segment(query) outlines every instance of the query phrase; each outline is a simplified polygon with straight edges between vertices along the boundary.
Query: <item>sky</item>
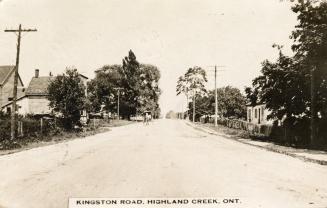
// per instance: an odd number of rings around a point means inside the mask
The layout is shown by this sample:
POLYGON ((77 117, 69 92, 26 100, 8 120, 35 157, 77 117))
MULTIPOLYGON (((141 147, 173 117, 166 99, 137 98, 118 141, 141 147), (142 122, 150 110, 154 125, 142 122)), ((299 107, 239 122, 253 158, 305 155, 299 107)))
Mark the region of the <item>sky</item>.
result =
POLYGON ((123 57, 127 55, 130 49, 134 52, 139 62, 156 65, 161 71, 160 86, 163 92, 160 99, 160 104, 163 114, 169 110, 181 111, 186 105, 186 96, 176 96, 175 88, 178 77, 184 74, 187 69, 194 66, 199 66, 207 70, 209 81, 206 86, 210 89, 214 87, 213 65, 224 66, 222 71, 218 73, 217 88, 229 85, 236 87, 243 91, 245 86, 250 86, 253 79, 260 74, 261 62, 266 59, 275 60, 278 52, 271 46, 276 43, 284 46, 285 54, 291 54, 290 46, 293 42, 288 38, 297 23, 296 16, 290 9, 291 5, 288 1, 270 0, 118 0, 0 0, 0 65, 14 65, 16 56, 16 44, 17 38, 14 33, 4 33, 4 29, 16 29, 21 22, 23 28, 37 28, 37 32, 23 34, 21 45, 20 64, 19 72, 26 87, 34 74, 34 69, 40 69, 40 76, 47 76, 50 71, 55 75, 64 72, 66 67, 74 66, 83 74, 93 79, 95 70, 106 64, 121 64, 123 57))

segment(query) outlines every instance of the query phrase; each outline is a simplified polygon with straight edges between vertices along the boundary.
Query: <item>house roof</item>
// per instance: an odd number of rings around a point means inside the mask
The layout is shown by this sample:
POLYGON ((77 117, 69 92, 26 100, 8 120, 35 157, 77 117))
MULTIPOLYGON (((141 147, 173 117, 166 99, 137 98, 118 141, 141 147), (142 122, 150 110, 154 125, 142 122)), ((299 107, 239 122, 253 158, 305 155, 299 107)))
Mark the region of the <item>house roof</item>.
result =
MULTIPOLYGON (((28 88, 26 90, 25 95, 29 96, 30 95, 48 95, 48 91, 47 89, 51 81, 52 81, 57 77, 53 76, 41 76, 39 77, 33 77, 29 84, 28 88)), ((89 79, 87 77, 81 74, 78 75, 85 79, 89 79)))
POLYGON ((0 66, 0 85, 2 85, 6 80, 9 76, 11 72, 14 68, 16 66, 9 65, 5 65, 7 66, 0 66))
POLYGON ((33 77, 29 84, 29 85, 26 91, 26 95, 48 95, 48 89, 47 91, 48 86, 53 79, 55 79, 55 77, 48 76, 46 77, 39 77, 37 78, 33 77))

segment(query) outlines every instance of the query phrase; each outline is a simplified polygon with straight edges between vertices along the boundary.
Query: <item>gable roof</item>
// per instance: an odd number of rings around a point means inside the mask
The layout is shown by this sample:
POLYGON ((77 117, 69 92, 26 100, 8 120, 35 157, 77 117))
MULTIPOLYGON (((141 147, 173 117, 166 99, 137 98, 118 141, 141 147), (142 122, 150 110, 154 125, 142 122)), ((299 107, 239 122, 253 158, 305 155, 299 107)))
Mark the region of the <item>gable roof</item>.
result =
MULTIPOLYGON (((51 81, 52 81, 57 77, 53 76, 45 76, 41 77, 33 77, 28 86, 25 92, 25 95, 29 96, 30 95, 48 95, 48 91, 47 89, 51 81)), ((89 79, 85 76, 80 74, 79 75, 85 79, 89 79)))
POLYGON ((55 79, 55 77, 52 77, 49 76, 45 77, 39 77, 37 78, 33 77, 26 91, 26 95, 48 95, 48 89, 47 91, 48 86, 53 79, 55 79))
POLYGON ((4 66, 0 66, 0 85, 2 85, 6 80, 9 76, 11 72, 11 71, 16 67, 11 65, 8 65, 4 66))

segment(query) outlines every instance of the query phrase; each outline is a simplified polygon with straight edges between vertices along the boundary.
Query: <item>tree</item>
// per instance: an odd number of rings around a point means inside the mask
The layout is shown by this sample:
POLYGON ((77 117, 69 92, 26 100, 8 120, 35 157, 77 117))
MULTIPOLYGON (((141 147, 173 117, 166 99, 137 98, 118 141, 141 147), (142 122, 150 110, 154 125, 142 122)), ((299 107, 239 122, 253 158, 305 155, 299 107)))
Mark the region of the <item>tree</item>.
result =
POLYGON ((159 69, 156 66, 148 64, 140 64, 136 59, 135 54, 130 50, 128 56, 123 59, 123 65, 107 65, 98 70, 95 79, 92 80, 89 85, 89 97, 91 101, 92 111, 98 111, 101 105, 105 104, 105 109, 113 113, 117 111, 117 97, 118 93, 117 88, 120 88, 120 113, 123 118, 130 118, 131 115, 139 114, 145 111, 151 111, 157 119, 160 115, 159 98, 161 91, 159 87, 160 73, 159 69))
POLYGON ((111 112, 117 112, 117 92, 116 88, 122 86, 122 69, 121 65, 106 65, 101 68, 97 70, 95 78, 91 80, 88 84, 88 96, 90 103, 90 112, 98 112, 101 108, 102 105, 104 105, 104 110, 111 112))
MULTIPOLYGON (((189 83, 186 82, 186 80, 185 75, 178 77, 178 79, 176 89, 176 94, 178 95, 183 94, 186 96, 187 106, 189 103, 189 95, 190 91, 189 86, 190 88, 189 83)), ((189 114, 188 107, 187 112, 187 119, 189 116, 189 114)))
POLYGON ((49 92, 48 98, 50 102, 50 107, 52 107, 54 111, 58 113, 63 117, 64 121, 64 127, 67 129, 72 129, 76 125, 80 125, 81 112, 84 108, 85 102, 85 88, 79 75, 77 69, 71 69, 67 68, 65 73, 56 77, 53 81, 51 81, 48 87, 48 94, 49 92))
POLYGON ((139 113, 146 111, 152 111, 155 117, 159 117, 160 113, 160 108, 158 102, 159 102, 159 98, 161 94, 161 91, 159 87, 159 81, 161 76, 160 73, 159 69, 155 66, 148 64, 140 64, 140 78, 139 76, 140 85, 139 83, 140 88, 138 93, 139 95, 138 104, 139 108, 137 109, 138 113, 139 113))
POLYGON ((292 9, 298 16, 299 23, 296 27, 291 36, 294 41, 292 48, 295 53, 295 57, 297 60, 301 60, 306 68, 306 78, 310 78, 310 100, 311 136, 311 146, 317 146, 319 134, 318 125, 321 123, 327 125, 327 70, 327 6, 327 1, 306 0, 308 1, 299 0, 292 9))
POLYGON ((295 129, 295 126, 300 122, 308 123, 307 120, 311 119, 311 140, 310 142, 312 146, 317 146, 319 138, 327 137, 327 133, 322 126, 327 125, 327 27, 327 2, 323 1, 299 0, 292 8, 293 12, 297 13, 299 22, 292 33, 291 38, 295 41, 291 48, 294 52, 294 56, 288 57, 284 55, 279 46, 279 58, 274 62, 264 61, 262 65, 262 74, 253 80, 253 89, 246 88, 247 98, 253 103, 257 101, 266 103, 267 108, 271 110, 270 118, 284 119, 284 126, 289 129, 295 129))
MULTIPOLYGON (((218 99, 218 110, 221 116, 229 118, 231 117, 240 118, 242 119, 246 117, 246 98, 241 93, 239 89, 229 86, 220 88, 217 89, 218 99)), ((214 108, 215 110, 215 91, 211 89, 207 94, 203 96, 199 96, 197 99, 198 103, 196 112, 194 117, 198 118, 203 115, 207 115, 207 116, 215 114, 214 108)))
MULTIPOLYGON (((223 117, 225 117, 230 118, 228 117, 242 118, 242 119, 246 117, 246 100, 245 96, 243 96, 238 88, 236 88, 229 86, 225 86, 227 87, 218 88, 217 90, 218 98, 218 112, 220 112, 223 117)), ((212 100, 214 100, 214 90, 213 92, 212 90, 211 95, 213 98, 212 100)), ((212 106, 214 106, 214 101, 213 101, 212 106)))
POLYGON ((196 96, 201 96, 207 93, 204 85, 207 81, 206 74, 205 70, 200 67, 195 66, 193 67, 188 69, 186 73, 178 79, 176 89, 177 95, 181 94, 182 93, 186 94, 188 100, 189 95, 190 93, 192 100, 193 98, 193 122, 195 122, 195 108, 196 96))
POLYGON ((140 79, 140 65, 138 61, 137 62, 136 57, 132 50, 130 50, 128 56, 125 57, 122 62, 123 63, 122 68, 122 72, 123 78, 122 82, 125 94, 122 107, 124 108, 123 112, 125 112, 129 115, 133 114, 137 114, 137 109, 139 106, 139 91, 141 83, 140 79))
POLYGON ((271 62, 267 60, 262 63, 262 68, 261 72, 262 74, 253 80, 253 84, 254 90, 246 89, 248 96, 253 105, 261 102, 266 103, 266 107, 272 111, 268 118, 276 118, 280 120, 286 117, 299 116, 306 112, 307 108, 306 101, 308 100, 310 91, 306 87, 306 81, 299 64, 291 58, 286 56, 280 51, 279 56, 276 62, 271 62))

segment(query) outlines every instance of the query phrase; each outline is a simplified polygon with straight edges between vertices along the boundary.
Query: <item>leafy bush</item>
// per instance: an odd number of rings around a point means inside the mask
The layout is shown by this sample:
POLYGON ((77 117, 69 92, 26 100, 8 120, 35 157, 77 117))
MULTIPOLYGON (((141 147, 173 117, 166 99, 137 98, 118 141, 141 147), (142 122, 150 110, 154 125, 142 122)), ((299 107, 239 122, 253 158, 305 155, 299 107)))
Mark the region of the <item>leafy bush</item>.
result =
POLYGON ((0 119, 0 142, 2 142, 7 139, 10 139, 10 119, 0 119))

